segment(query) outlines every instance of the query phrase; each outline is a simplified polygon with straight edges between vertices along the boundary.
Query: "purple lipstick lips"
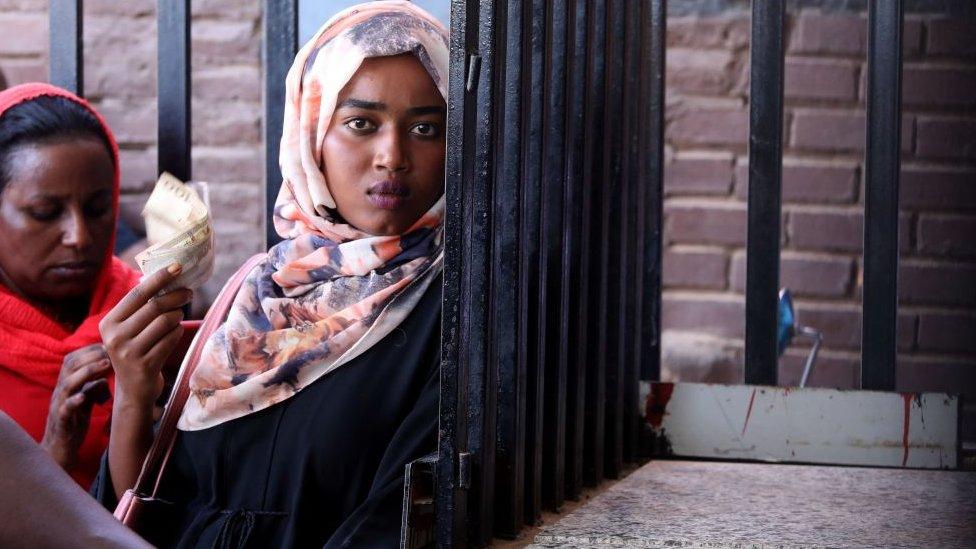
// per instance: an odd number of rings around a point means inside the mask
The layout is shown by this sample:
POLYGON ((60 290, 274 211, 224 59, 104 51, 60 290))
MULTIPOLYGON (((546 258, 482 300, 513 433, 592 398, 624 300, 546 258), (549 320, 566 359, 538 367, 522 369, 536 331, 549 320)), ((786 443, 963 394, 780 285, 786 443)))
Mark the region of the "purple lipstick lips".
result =
POLYGON ((406 201, 410 194, 409 188, 400 181, 392 180, 385 180, 372 185, 367 192, 367 198, 376 207, 387 210, 395 210, 402 206, 406 201))

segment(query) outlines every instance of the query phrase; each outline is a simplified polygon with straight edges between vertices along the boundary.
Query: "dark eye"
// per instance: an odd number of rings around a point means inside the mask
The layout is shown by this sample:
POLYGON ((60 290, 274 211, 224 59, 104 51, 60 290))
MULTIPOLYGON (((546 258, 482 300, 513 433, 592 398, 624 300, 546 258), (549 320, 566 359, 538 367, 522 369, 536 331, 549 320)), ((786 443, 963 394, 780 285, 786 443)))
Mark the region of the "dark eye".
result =
POLYGON ((62 214, 62 209, 60 206, 52 205, 46 205, 44 206, 35 206, 31 207, 26 210, 27 214, 36 221, 45 222, 51 221, 56 219, 62 214))
POLYGON ((413 126, 411 132, 417 135, 422 137, 426 137, 430 138, 437 137, 439 133, 436 125, 431 123, 420 123, 413 126))
POLYGON ((372 122, 364 118, 354 118, 347 121, 345 125, 351 129, 357 132, 366 132, 371 130, 375 128, 372 122))

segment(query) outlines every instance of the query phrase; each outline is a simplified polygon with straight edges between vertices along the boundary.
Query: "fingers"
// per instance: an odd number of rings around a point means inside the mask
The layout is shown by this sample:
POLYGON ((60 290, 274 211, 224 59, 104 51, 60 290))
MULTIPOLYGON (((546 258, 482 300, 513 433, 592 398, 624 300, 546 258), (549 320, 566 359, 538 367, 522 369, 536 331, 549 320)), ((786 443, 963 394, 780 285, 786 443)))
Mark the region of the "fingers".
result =
POLYGON ((59 387, 61 394, 72 396, 67 398, 74 398, 75 394, 79 392, 84 384, 95 379, 103 378, 108 374, 111 369, 111 364, 106 358, 97 362, 88 364, 80 368, 63 379, 59 387))
POLYGON ((165 361, 173 351, 179 342, 184 330, 181 325, 177 325, 176 327, 160 339, 150 351, 146 355, 147 363, 157 365, 161 368, 165 361))
POLYGON ((177 262, 155 272, 135 287, 108 313, 103 321, 116 324, 129 317, 146 304, 163 289, 175 280, 182 270, 182 266, 177 262))
POLYGON ((128 318, 123 320, 119 325, 116 331, 115 336, 124 340, 137 338, 153 322, 159 317, 178 310, 192 300, 192 291, 185 289, 180 289, 152 299, 145 304, 128 318))
POLYGON ((109 358, 102 342, 77 349, 66 356, 60 374, 62 378, 72 373, 81 367, 91 363, 96 363, 101 360, 109 358))
POLYGON ((81 388, 80 392, 85 395, 86 399, 96 404, 103 404, 112 397, 109 388, 108 379, 102 378, 87 382, 81 388))
POLYGON ((154 318, 136 335, 132 341, 132 346, 133 352, 142 355, 146 354, 162 339, 179 326, 184 317, 182 309, 177 309, 162 313, 154 318))

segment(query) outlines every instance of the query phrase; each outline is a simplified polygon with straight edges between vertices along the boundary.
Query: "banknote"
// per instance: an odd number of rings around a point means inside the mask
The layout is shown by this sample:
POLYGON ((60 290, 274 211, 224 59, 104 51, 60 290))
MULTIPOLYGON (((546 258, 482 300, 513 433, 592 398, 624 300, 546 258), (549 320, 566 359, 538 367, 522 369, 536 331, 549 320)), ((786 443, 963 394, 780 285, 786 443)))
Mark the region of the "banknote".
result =
POLYGON ((206 197, 201 197, 193 187, 182 182, 165 171, 160 177, 143 210, 149 247, 134 257, 141 271, 147 276, 174 263, 180 263, 183 268, 180 276, 163 292, 178 288, 196 289, 203 285, 212 274, 214 259, 214 235, 206 197))

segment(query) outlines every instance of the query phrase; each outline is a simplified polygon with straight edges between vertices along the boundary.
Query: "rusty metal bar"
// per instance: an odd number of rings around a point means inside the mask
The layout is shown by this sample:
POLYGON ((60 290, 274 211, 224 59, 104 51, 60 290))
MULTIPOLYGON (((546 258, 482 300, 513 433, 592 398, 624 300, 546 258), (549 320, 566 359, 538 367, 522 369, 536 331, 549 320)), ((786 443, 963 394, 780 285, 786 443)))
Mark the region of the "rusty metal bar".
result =
POLYGON ((49 0, 49 40, 50 54, 49 79, 52 84, 68 90, 79 96, 84 96, 83 27, 83 0, 49 0))
POLYGON ((273 217, 273 209, 282 181, 278 159, 279 149, 283 126, 286 76, 298 49, 298 0, 264 0, 263 33, 263 61, 265 69, 264 94, 265 182, 265 233, 266 245, 269 247, 280 240, 271 221, 273 217))
POLYGON ((780 259, 781 191, 783 116, 783 84, 785 0, 753 0, 752 8, 750 99, 749 172, 747 255, 745 358, 745 383, 777 385, 777 311, 780 259))
POLYGON ((893 391, 896 387, 897 335, 898 208, 900 163, 901 103, 901 44, 903 9, 901 0, 869 3, 869 27, 867 95, 867 138, 865 166, 864 280, 861 385, 864 389, 893 391))

